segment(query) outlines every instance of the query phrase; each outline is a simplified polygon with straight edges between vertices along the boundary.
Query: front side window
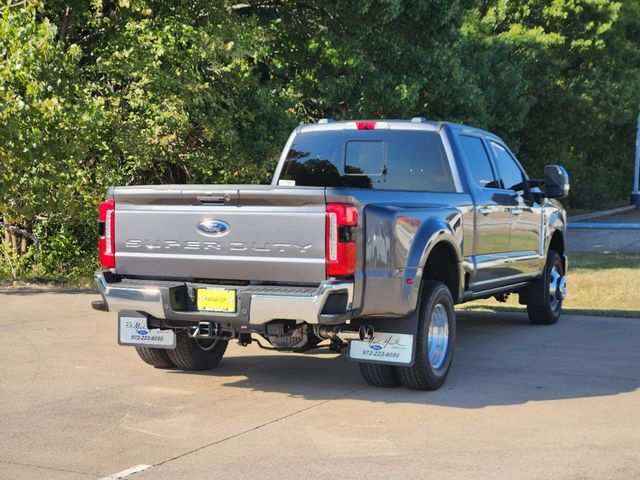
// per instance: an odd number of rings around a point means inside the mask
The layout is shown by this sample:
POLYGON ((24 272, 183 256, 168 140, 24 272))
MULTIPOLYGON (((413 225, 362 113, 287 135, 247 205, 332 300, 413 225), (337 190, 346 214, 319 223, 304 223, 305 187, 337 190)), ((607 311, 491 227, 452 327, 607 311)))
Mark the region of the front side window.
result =
POLYGON ((503 188, 518 191, 523 191, 523 183, 524 177, 522 171, 508 151, 501 145, 492 141, 490 143, 495 155, 496 163, 500 178, 502 180, 503 188))

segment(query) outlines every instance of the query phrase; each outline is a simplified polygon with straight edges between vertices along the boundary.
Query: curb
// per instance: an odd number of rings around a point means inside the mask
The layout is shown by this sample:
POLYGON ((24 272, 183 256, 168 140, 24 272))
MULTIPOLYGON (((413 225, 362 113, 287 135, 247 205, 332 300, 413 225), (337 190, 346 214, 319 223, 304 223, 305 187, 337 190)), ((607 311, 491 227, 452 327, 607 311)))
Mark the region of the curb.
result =
POLYGON ((622 207, 601 211, 578 215, 569 217, 568 220, 572 222, 597 218, 627 211, 638 208, 634 205, 630 205, 622 207))
POLYGON ((573 222, 569 222, 566 226, 570 229, 602 229, 625 230, 640 230, 640 224, 622 223, 601 223, 573 222))

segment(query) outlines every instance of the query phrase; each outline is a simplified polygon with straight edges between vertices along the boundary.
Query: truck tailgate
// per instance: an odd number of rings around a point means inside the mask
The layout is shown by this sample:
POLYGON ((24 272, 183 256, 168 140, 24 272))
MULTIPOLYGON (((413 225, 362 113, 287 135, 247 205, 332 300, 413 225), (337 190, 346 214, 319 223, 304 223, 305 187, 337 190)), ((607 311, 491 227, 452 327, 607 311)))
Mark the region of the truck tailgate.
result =
POLYGON ((325 280, 325 188, 292 188, 274 186, 194 185, 178 186, 117 187, 112 191, 116 206, 115 221, 116 273, 126 275, 180 278, 315 283, 325 280))

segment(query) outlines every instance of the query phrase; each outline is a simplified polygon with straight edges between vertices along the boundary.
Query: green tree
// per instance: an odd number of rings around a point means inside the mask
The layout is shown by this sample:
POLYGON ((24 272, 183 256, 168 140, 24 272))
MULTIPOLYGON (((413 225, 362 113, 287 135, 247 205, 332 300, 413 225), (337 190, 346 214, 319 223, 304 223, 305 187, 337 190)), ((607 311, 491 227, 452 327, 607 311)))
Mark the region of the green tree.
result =
POLYGON ((566 164, 573 179, 571 205, 586 207, 597 207, 608 201, 626 198, 631 184, 634 120, 640 101, 640 63, 638 55, 640 13, 636 2, 613 2, 605 0, 553 1, 528 0, 520 2, 493 1, 477 2, 468 15, 464 30, 469 40, 490 50, 505 51, 510 64, 502 68, 515 69, 521 76, 518 98, 527 106, 521 123, 493 127, 514 144, 521 158, 532 172, 541 172, 544 164, 555 163, 566 164))
POLYGON ((286 103, 270 85, 263 84, 254 74, 254 65, 264 50, 264 34, 252 19, 236 25, 224 2, 149 2, 106 4, 99 2, 54 3, 4 9, 0 32, 0 47, 2 54, 0 133, 1 139, 0 208, 5 221, 38 233, 43 244, 37 258, 43 274, 59 275, 60 269, 80 273, 94 268, 95 210, 107 187, 114 184, 203 182, 208 183, 234 183, 266 181, 283 139, 296 123, 286 103))
POLYGON ((497 132, 512 146, 533 177, 541 174, 544 164, 565 163, 573 179, 572 206, 595 207, 627 198, 631 183, 635 120, 640 102, 640 4, 635 1, 581 0, 368 0, 361 1, 279 0, 232 2, 221 0, 31 0, 0 9, 0 221, 16 228, 3 228, 1 275, 80 276, 95 268, 96 209, 108 185, 154 183, 235 183, 267 181, 286 137, 296 124, 323 118, 407 118, 415 116, 466 123, 497 132), (41 241, 41 249, 27 248, 31 240, 22 231, 34 232, 41 241))

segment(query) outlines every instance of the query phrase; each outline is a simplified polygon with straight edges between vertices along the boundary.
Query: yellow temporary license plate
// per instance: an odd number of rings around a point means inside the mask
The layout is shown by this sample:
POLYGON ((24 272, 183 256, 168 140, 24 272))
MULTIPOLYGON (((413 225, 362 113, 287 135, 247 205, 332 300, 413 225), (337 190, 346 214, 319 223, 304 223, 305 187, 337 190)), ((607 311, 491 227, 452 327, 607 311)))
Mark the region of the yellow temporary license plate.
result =
POLYGON ((198 310, 217 312, 224 312, 231 313, 236 311, 236 291, 222 288, 197 288, 196 302, 198 310))

